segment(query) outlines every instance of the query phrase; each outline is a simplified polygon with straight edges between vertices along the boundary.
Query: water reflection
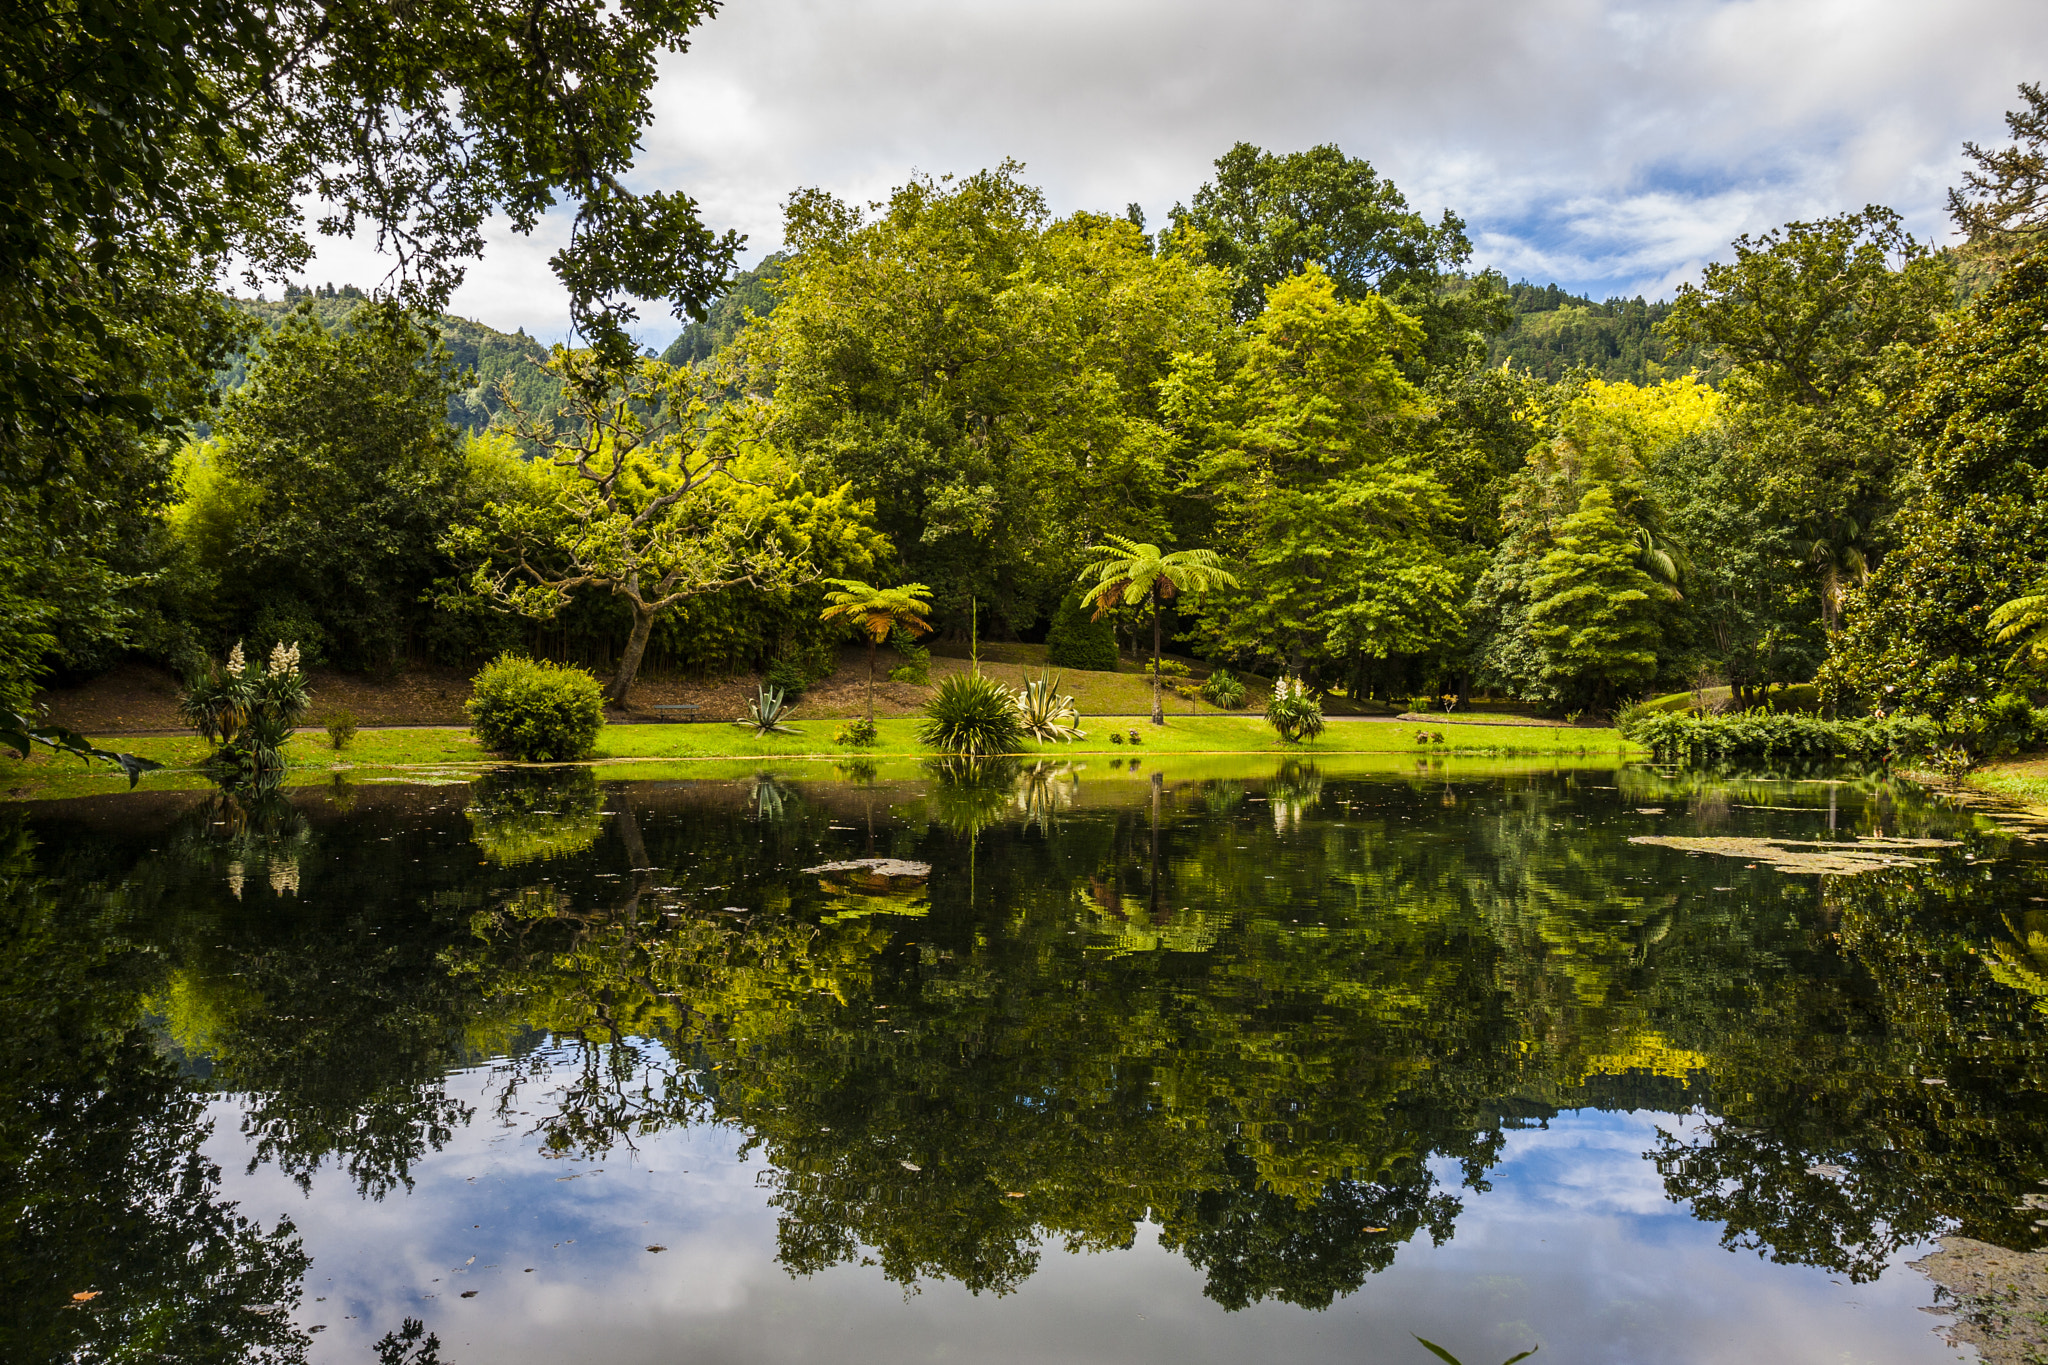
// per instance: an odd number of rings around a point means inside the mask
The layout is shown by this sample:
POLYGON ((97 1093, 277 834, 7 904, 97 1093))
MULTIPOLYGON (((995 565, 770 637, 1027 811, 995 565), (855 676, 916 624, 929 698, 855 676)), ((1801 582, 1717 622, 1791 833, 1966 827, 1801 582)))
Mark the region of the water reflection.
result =
POLYGON ((2021 846, 1880 781, 1827 785, 1669 777, 1646 770, 1466 780, 1428 760, 1403 780, 1329 774, 1308 763, 1230 779, 1091 778, 1071 764, 817 784, 766 773, 739 782, 598 784, 587 769, 502 773, 466 787, 83 802, 15 817, 5 844, 3 1001, 16 1051, 0 1145, 16 1360, 143 1350, 171 1316, 235 1360, 304 1351, 286 1315, 305 1265, 289 1224, 266 1231, 223 1202, 200 1151, 206 1095, 237 1094, 249 1158, 309 1185, 331 1169, 369 1201, 409 1188, 418 1164, 472 1122, 518 1125, 556 1158, 595 1158, 690 1125, 727 1124, 770 1169, 778 1260, 796 1276, 866 1259, 903 1286, 938 1280, 1005 1295, 1033 1276, 1045 1248, 1126 1249, 1145 1230, 1200 1271, 1215 1304, 1330 1306, 1420 1241, 1446 1243, 1514 1131, 1570 1109, 1644 1108, 1707 1117, 1670 1124, 1651 1155, 1666 1190, 1735 1247, 1865 1281, 1909 1245, 1951 1230, 2016 1249, 2042 1245, 2022 1198, 2043 1182, 2044 863, 2021 846), (1825 837, 1954 838, 1915 863, 1849 876, 1796 876, 1734 858, 1628 842, 1643 834, 1825 837), (451 1071, 496 1058, 487 1113, 450 1092, 451 1071), (890 859, 930 870, 864 877, 806 872, 835 859, 890 859))

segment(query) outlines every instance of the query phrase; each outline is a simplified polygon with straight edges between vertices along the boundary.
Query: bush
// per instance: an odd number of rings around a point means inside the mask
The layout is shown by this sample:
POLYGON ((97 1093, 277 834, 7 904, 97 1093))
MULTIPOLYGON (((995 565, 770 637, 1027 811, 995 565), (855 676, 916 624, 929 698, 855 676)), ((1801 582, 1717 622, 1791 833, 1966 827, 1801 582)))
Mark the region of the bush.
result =
POLYGON ((324 718, 324 724, 332 748, 337 751, 345 750, 352 742, 357 732, 356 721, 352 714, 345 709, 328 713, 324 718))
POLYGON ((794 706, 818 676, 802 661, 784 656, 772 661, 765 673, 764 682, 783 696, 786 705, 794 706))
POLYGON ((596 679, 584 670, 508 654, 486 665, 474 680, 472 698, 465 704, 476 736, 486 749, 533 763, 578 759, 590 751, 604 722, 602 688, 596 679))
POLYGON ((1064 597, 1055 612, 1047 638, 1047 661, 1049 666, 1095 671, 1116 671, 1118 657, 1114 633, 1109 621, 1091 621, 1091 610, 1081 605, 1081 595, 1077 590, 1064 597))
POLYGON ((1676 761, 1763 758, 1837 758, 1887 762, 1929 752, 1941 739, 1938 725, 1926 717, 1896 717, 1832 721, 1809 715, 1758 710, 1717 715, 1688 712, 1654 712, 1645 710, 1631 716, 1617 726, 1626 739, 1650 748, 1661 759, 1676 761))
POLYGON ((1226 669, 1218 668, 1202 683, 1199 696, 1211 704, 1227 710, 1241 709, 1246 705, 1247 695, 1245 685, 1226 669))
POLYGON ((1282 677, 1276 683, 1266 709, 1266 719, 1284 739, 1291 743, 1299 743, 1314 739, 1324 731, 1325 722, 1319 700, 1299 680, 1282 677))
POLYGON ((929 682, 930 649, 917 643, 915 636, 899 623, 892 630, 889 640, 890 647, 902 658, 903 662, 889 669, 887 675, 891 681, 923 685, 929 682))
POLYGON ((850 721, 837 732, 834 738, 836 744, 848 747, 872 747, 877 741, 877 727, 873 721, 863 717, 850 721))
POLYGON ((945 753, 976 757, 1016 753, 1023 741, 1023 720, 1013 693, 996 681, 979 674, 955 674, 946 676, 924 708, 927 718, 918 731, 920 741, 945 753))

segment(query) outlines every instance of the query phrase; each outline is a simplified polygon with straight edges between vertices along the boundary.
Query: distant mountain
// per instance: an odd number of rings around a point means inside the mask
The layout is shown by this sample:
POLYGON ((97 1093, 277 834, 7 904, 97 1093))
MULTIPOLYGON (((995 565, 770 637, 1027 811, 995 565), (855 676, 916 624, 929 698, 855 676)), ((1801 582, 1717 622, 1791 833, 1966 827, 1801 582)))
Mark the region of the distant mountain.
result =
POLYGON ((1506 361, 1553 382, 1575 367, 1585 367, 1606 380, 1650 385, 1695 369, 1712 371, 1701 347, 1674 348, 1652 330, 1671 311, 1671 303, 1612 298, 1602 303, 1567 293, 1554 284, 1540 287, 1524 282, 1509 287, 1516 314, 1516 326, 1490 340, 1490 364, 1497 366, 1506 361))
MULTIPOLYGON (((498 417, 503 403, 498 392, 500 381, 507 381, 515 400, 525 409, 537 415, 552 411, 558 402, 559 384, 537 368, 547 358, 548 348, 521 332, 506 334, 469 319, 445 315, 434 319, 442 341, 459 369, 470 372, 469 386, 450 397, 450 422, 480 434, 498 417)), ((324 325, 331 328, 340 324, 369 297, 353 285, 331 286, 309 289, 287 286, 283 300, 232 299, 233 304, 274 327, 296 307, 305 302, 324 325)), ((223 390, 237 387, 245 380, 249 356, 239 352, 217 381, 223 390)))
POLYGON ((701 364, 736 337, 752 316, 768 316, 776 304, 769 285, 780 278, 787 255, 778 252, 765 257, 756 268, 740 273, 708 309, 706 321, 690 323, 660 358, 671 365, 701 364))

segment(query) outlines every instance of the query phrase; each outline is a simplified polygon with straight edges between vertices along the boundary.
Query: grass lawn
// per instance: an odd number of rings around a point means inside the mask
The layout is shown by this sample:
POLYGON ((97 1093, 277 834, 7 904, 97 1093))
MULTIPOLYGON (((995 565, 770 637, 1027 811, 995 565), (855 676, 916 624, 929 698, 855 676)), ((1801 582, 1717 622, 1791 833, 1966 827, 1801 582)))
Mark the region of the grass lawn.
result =
MULTIPOLYGON (((1285 744, 1259 717, 1241 715, 1169 715, 1167 726, 1157 729, 1144 720, 1086 721, 1088 738, 1067 745, 1026 744, 1024 756, 1066 759, 1101 757, 1135 759, 1196 755, 1285 755, 1316 759, 1342 755, 1405 756, 1408 760, 1455 755, 1602 759, 1635 756, 1613 730, 1551 727, 1490 727, 1363 721, 1334 721, 1314 744, 1285 744), (1110 744, 1111 730, 1126 735, 1135 728, 1143 743, 1110 744), (1416 743, 1417 733, 1443 734, 1444 742, 1416 743)), ((767 760, 903 761, 910 764, 933 753, 915 740, 916 720, 888 717, 878 721, 878 744, 867 750, 849 750, 831 742, 841 723, 832 719, 798 723, 795 735, 758 737, 732 724, 643 724, 609 727, 601 733, 593 758, 610 777, 643 778, 714 760, 741 760, 741 767, 767 760)), ((333 774, 380 770, 423 777, 458 777, 475 768, 504 762, 485 753, 465 729, 411 727, 361 730, 348 750, 336 754, 318 732, 302 732, 288 752, 295 782, 329 780, 333 774)), ((0 793, 15 799, 42 799, 122 790, 125 780, 102 765, 88 770, 76 760, 39 754, 27 762, 0 758, 0 793)), ((120 747, 167 765, 143 780, 153 789, 204 786, 207 780, 196 768, 208 751, 198 738, 135 738, 122 741, 120 747)))
POLYGON ((1971 774, 1967 779, 1970 785, 1979 789, 2020 801, 2048 813, 2048 755, 1991 764, 1971 774))

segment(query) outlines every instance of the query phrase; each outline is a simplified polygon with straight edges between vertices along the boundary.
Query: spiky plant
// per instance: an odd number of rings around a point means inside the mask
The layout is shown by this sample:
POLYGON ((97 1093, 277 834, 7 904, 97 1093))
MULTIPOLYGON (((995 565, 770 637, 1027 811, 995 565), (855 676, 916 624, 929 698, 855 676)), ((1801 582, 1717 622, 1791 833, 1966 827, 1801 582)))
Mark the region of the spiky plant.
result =
POLYGON ((773 734, 797 734, 801 732, 785 723, 790 708, 785 704, 783 691, 765 684, 757 686, 757 696, 749 705, 747 717, 732 723, 751 730, 759 737, 773 734))
POLYGON ((943 679, 925 708, 926 719, 917 732, 922 743, 948 754, 977 757, 1016 753, 1024 737, 1023 719, 1014 694, 996 680, 977 674, 951 674, 943 679))
POLYGON ((1291 743, 1302 743, 1320 735, 1326 726, 1320 702, 1300 680, 1283 677, 1276 682, 1266 709, 1266 719, 1284 739, 1291 743))
POLYGON ((1042 674, 1037 680, 1028 680, 1015 696, 1024 733, 1041 742, 1065 742, 1085 738, 1086 732, 1079 728, 1078 707, 1074 697, 1057 693, 1062 675, 1055 675, 1049 680, 1042 674))

